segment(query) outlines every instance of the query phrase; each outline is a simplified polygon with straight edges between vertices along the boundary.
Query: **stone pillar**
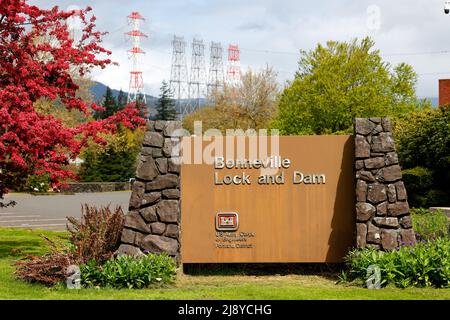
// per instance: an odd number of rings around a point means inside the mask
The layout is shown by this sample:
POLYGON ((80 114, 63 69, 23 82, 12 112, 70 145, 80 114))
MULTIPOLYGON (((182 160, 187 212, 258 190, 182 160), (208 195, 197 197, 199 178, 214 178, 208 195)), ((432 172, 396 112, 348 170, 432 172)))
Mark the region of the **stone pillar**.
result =
POLYGON ((165 252, 179 260, 180 238, 180 172, 178 143, 180 138, 177 129, 181 129, 181 121, 151 121, 148 122, 136 172, 136 179, 133 185, 129 206, 129 211, 126 215, 125 222, 125 227, 123 231, 119 250, 119 254, 140 255, 142 251, 157 253, 165 252))
POLYGON ((371 246, 385 250, 391 250, 403 243, 408 244, 415 242, 415 235, 413 231, 406 190, 402 179, 402 175, 395 146, 390 119, 384 118, 357 118, 355 122, 355 150, 356 184, 356 209, 357 231, 356 240, 358 249, 371 246))

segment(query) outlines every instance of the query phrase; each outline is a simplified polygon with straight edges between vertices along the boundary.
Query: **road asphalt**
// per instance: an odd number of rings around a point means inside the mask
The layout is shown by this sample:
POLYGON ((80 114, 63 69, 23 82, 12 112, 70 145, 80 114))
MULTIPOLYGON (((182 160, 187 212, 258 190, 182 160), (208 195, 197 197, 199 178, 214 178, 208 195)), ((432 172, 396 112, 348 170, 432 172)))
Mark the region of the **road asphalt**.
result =
POLYGON ((101 206, 111 205, 111 209, 120 205, 126 214, 131 192, 106 192, 104 193, 79 193, 72 195, 55 195, 35 196, 27 194, 9 194, 5 195, 6 202, 12 200, 17 202, 17 206, 0 209, 0 227, 27 228, 61 231, 66 230, 66 217, 71 216, 79 218, 81 215, 81 206, 86 203, 90 205, 101 206))

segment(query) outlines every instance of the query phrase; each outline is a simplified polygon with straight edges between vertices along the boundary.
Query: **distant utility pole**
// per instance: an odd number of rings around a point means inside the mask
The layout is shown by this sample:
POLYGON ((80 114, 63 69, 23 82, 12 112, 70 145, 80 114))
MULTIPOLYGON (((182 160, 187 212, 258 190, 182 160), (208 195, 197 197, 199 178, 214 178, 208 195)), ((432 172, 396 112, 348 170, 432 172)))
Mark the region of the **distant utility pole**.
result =
POLYGON ((189 107, 185 100, 189 97, 188 78, 188 72, 186 60, 186 43, 183 37, 174 36, 172 43, 173 48, 172 59, 170 86, 175 100, 176 98, 176 105, 177 111, 180 115, 182 117, 188 113, 189 107))
POLYGON ((205 45, 203 40, 198 39, 194 38, 192 45, 192 52, 191 65, 189 85, 189 107, 187 112, 192 112, 196 110, 200 107, 200 99, 206 97, 206 79, 205 54, 205 45))
POLYGON ((140 46, 142 37, 146 37, 148 36, 140 31, 140 21, 146 20, 137 12, 132 12, 128 18, 129 24, 133 25, 133 29, 125 34, 131 38, 133 42, 133 48, 127 51, 131 54, 132 65, 132 69, 130 72, 130 79, 128 96, 127 101, 128 103, 137 101, 139 99, 146 104, 146 96, 144 90, 143 73, 140 64, 140 55, 145 53, 140 46))
POLYGON ((218 91, 219 89, 223 87, 224 78, 223 59, 223 50, 221 44, 222 43, 212 42, 210 49, 210 65, 208 83, 208 96, 210 99, 214 92, 218 91))
POLYGON ((227 84, 234 86, 236 86, 240 83, 241 79, 240 53, 240 51, 238 45, 231 45, 230 43, 228 50, 228 56, 227 77, 226 75, 227 84))

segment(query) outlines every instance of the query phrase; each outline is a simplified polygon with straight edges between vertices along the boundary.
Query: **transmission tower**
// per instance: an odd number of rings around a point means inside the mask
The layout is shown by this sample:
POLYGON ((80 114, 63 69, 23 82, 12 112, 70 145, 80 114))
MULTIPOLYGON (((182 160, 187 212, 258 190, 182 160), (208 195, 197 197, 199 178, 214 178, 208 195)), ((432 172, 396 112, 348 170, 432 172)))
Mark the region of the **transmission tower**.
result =
POLYGON ((186 43, 184 37, 180 37, 174 36, 172 43, 173 49, 171 72, 170 87, 176 101, 176 106, 178 112, 182 117, 188 113, 189 107, 185 100, 189 97, 188 78, 188 72, 186 60, 186 43))
POLYGON ((223 51, 221 43, 212 42, 210 49, 210 65, 208 83, 208 97, 211 97, 213 93, 219 90, 223 85, 224 80, 223 59, 223 51))
POLYGON ((146 19, 137 12, 132 12, 128 17, 129 24, 133 25, 133 29, 125 34, 132 39, 133 44, 133 48, 127 51, 131 54, 132 65, 132 69, 130 72, 130 79, 128 97, 128 103, 137 101, 139 99, 146 104, 146 96, 144 90, 143 73, 140 67, 140 55, 145 54, 145 53, 140 46, 141 42, 141 38, 148 36, 140 31, 140 22, 146 19))
POLYGON ((226 79, 228 84, 232 86, 236 86, 240 83, 241 79, 240 53, 240 51, 238 45, 232 45, 230 44, 228 48, 228 59, 227 74, 226 79))
POLYGON ((192 45, 192 55, 189 86, 189 107, 187 111, 192 112, 200 107, 200 99, 206 97, 206 78, 205 55, 205 46, 203 40, 198 39, 194 38, 192 45))

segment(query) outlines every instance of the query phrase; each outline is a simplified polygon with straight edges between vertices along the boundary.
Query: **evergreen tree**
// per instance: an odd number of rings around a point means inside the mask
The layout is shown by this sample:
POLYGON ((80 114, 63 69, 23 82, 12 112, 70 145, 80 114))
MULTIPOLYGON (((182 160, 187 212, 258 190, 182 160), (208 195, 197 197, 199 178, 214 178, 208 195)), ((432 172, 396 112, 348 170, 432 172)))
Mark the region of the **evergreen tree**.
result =
POLYGON ((136 107, 139 111, 142 118, 147 119, 149 118, 149 110, 148 106, 144 100, 144 99, 143 95, 138 95, 135 103, 136 107))
POLYGON ((175 107, 175 103, 173 97, 173 95, 167 82, 163 81, 161 88, 161 93, 156 106, 157 113, 156 116, 156 120, 175 120, 177 117, 177 112, 175 107))
POLYGON ((102 107, 106 109, 105 110, 96 112, 95 117, 97 119, 104 119, 109 117, 114 114, 118 111, 118 106, 116 100, 110 87, 107 87, 105 93, 103 97, 102 107))
POLYGON ((117 110, 121 110, 122 109, 126 106, 127 102, 127 97, 121 88, 117 97, 117 110))

